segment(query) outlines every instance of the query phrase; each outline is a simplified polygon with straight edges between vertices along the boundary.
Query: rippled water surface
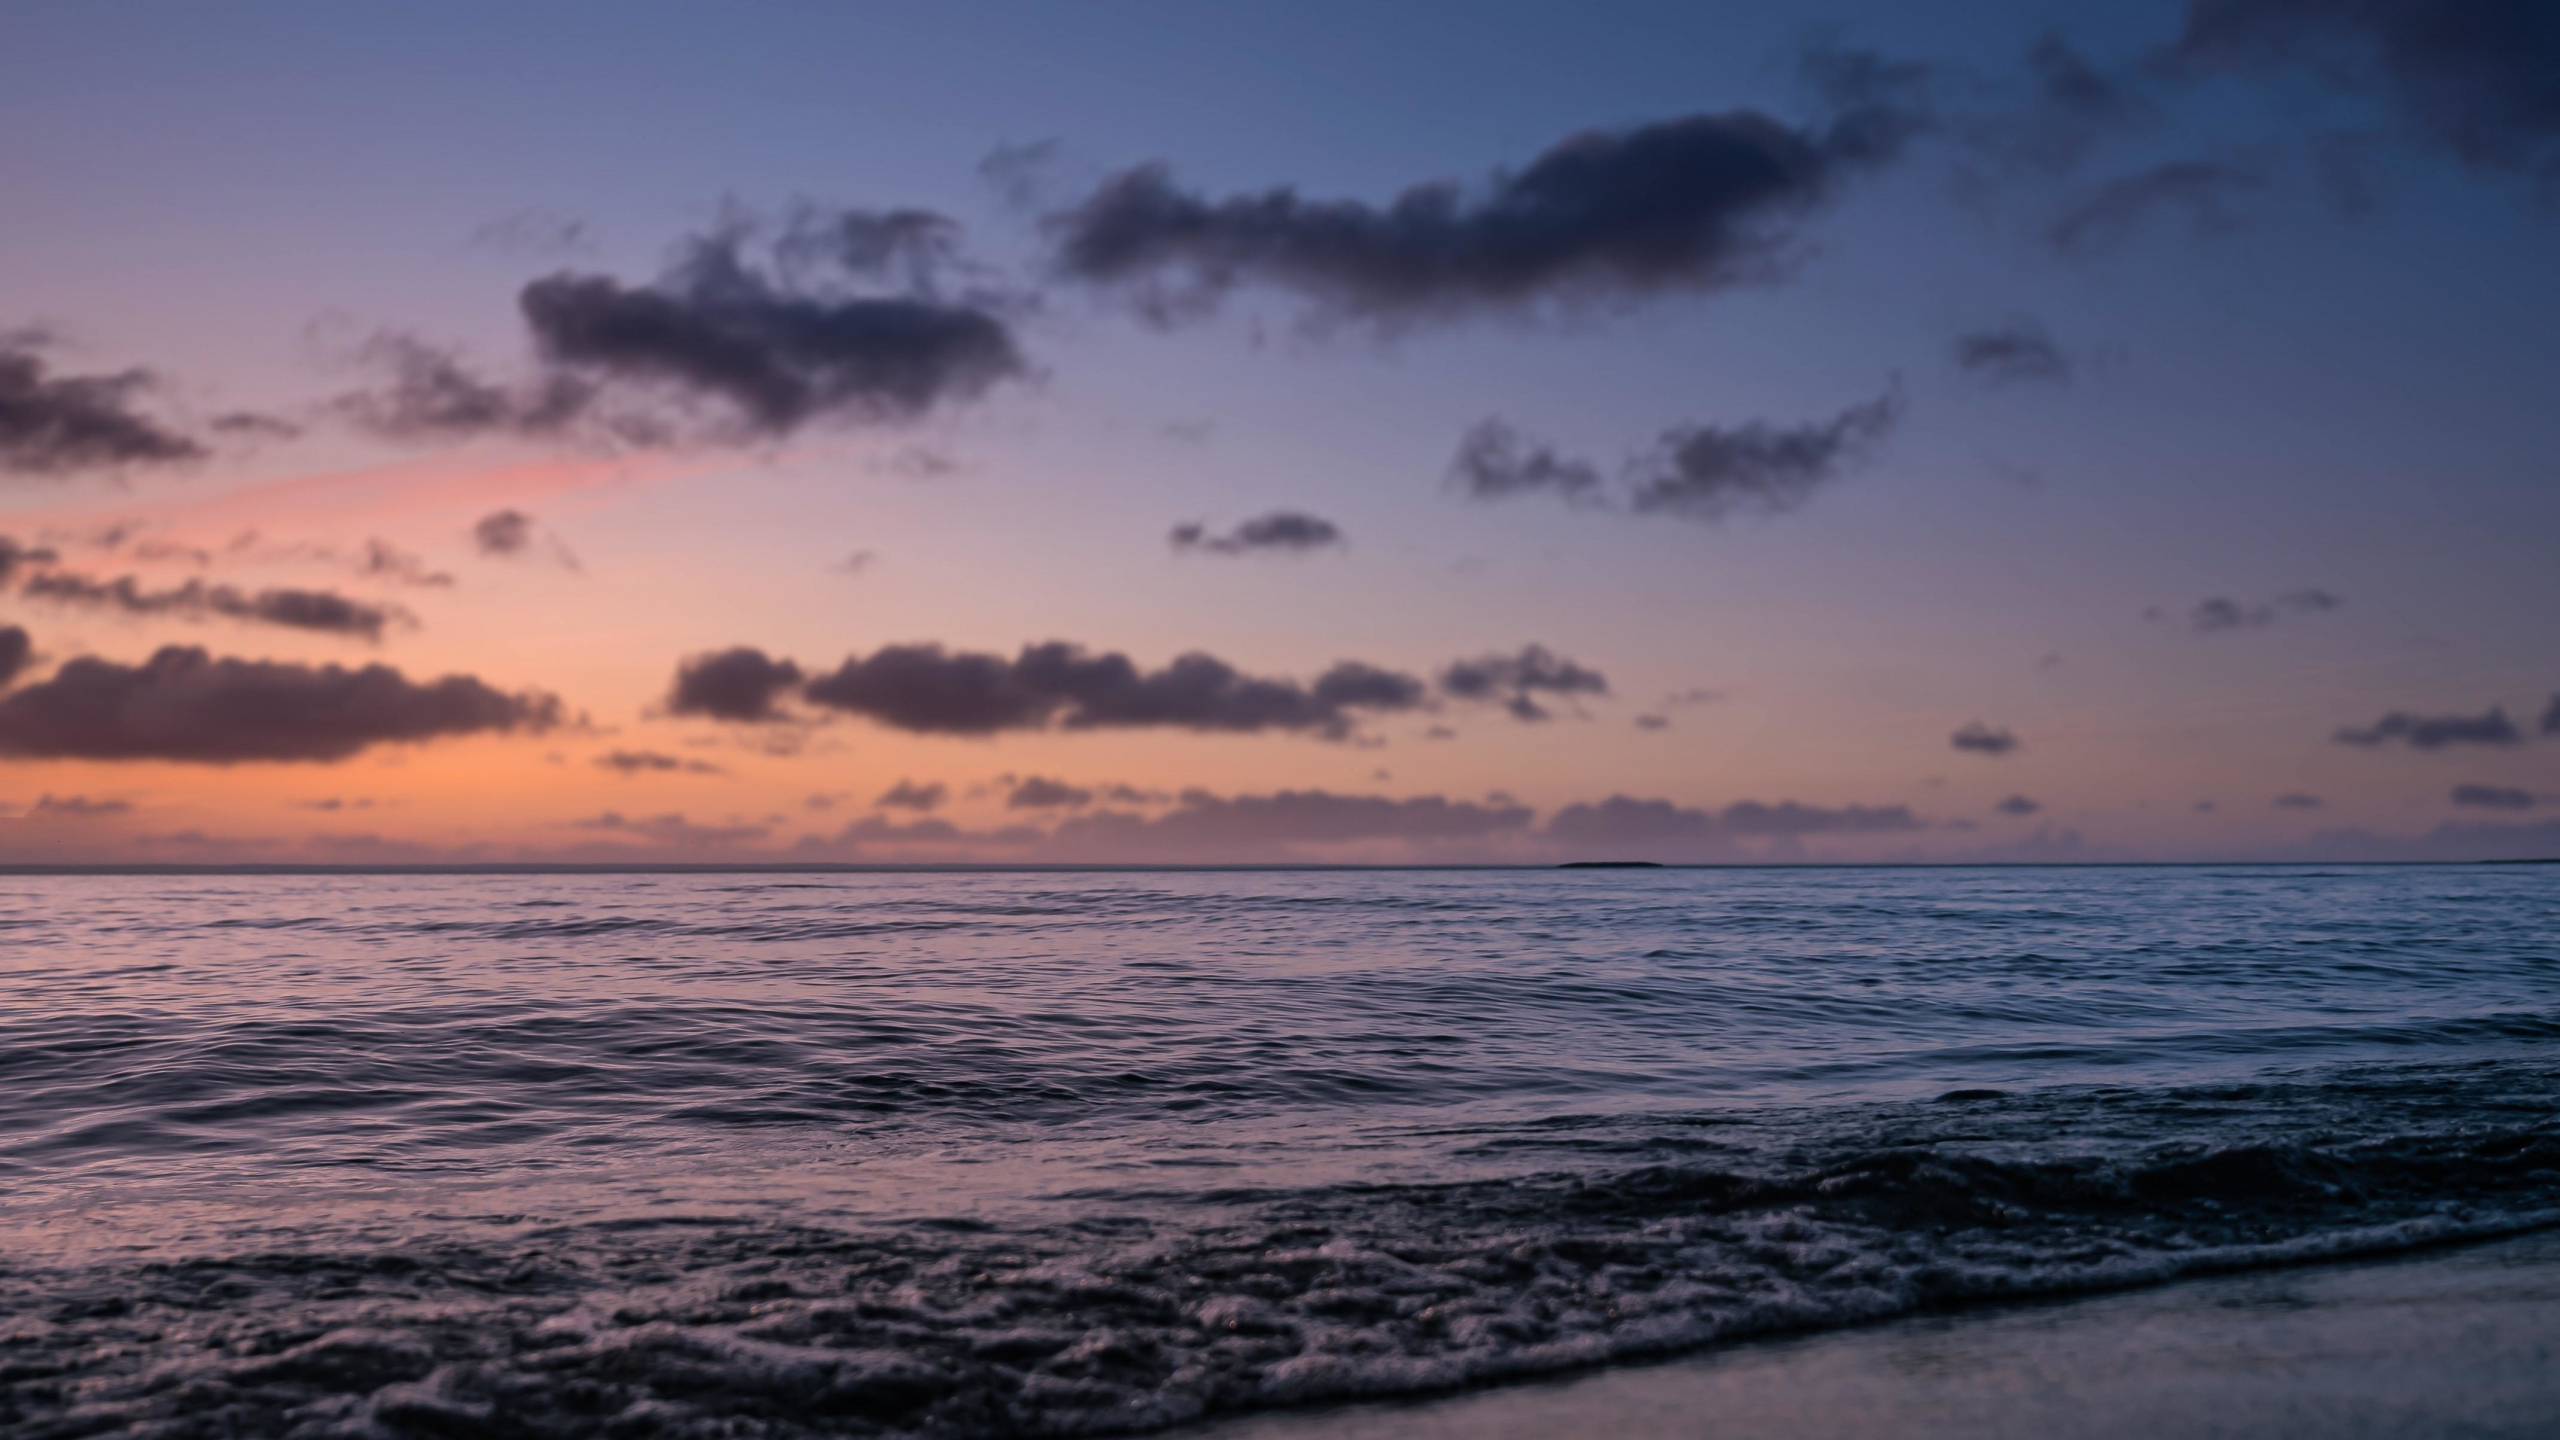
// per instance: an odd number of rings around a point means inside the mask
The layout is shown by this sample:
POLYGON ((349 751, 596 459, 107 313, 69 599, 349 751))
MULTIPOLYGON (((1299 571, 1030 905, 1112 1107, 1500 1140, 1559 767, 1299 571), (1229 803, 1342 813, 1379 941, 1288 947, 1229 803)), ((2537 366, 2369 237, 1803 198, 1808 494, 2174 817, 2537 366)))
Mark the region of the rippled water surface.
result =
POLYGON ((1988 1296, 2067 1290, 2548 1223, 2560 1206, 2560 871, 2534 866, 2401 869, 1837 870, 0 878, 0 1424, 19 1434, 1058 1434, 1127 1432, 1260 1405, 1457 1385, 1988 1296))

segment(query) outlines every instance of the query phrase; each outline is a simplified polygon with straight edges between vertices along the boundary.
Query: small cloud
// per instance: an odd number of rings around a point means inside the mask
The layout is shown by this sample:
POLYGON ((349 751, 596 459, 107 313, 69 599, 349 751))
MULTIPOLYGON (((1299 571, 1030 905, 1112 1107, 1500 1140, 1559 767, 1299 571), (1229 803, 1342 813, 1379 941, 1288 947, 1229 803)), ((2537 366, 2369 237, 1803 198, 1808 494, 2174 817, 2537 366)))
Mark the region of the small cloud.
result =
POLYGON ((215 417, 207 422, 207 428, 216 434, 245 441, 287 441, 298 438, 303 432, 301 426, 277 417, 251 412, 230 412, 215 417))
POLYGON ((1006 798, 1007 807, 1013 809, 1037 809, 1080 808, 1091 803, 1095 793, 1090 789, 1047 777, 1030 776, 1015 784, 1006 798))
POLYGON ((2007 728, 1990 726, 1975 720, 1954 732, 1950 738, 1951 745, 1958 750, 1992 756, 2004 756, 2021 748, 2022 742, 2007 728))
POLYGON ((2449 795, 2450 803, 2460 806, 2515 811, 2533 808, 2538 800, 2532 792, 2519 788, 2478 784, 2463 784, 2453 787, 2449 795))
POLYGON ((1535 722, 1551 718, 1551 713, 1537 699, 1542 695, 1571 701, 1583 696, 1600 697, 1611 693, 1604 675, 1532 643, 1514 654, 1495 653, 1451 663, 1439 676, 1440 689, 1451 698, 1467 701, 1500 701, 1515 719, 1535 722))
POLYGON ((948 798, 948 787, 939 781, 920 785, 908 779, 903 778, 874 800, 875 807, 908 809, 920 812, 929 812, 940 807, 948 798))
POLYGON ((1282 510, 1244 521, 1224 535, 1211 535, 1203 524, 1193 523, 1176 526, 1169 534, 1170 543, 1177 552, 1197 550, 1230 556, 1254 553, 1302 554, 1347 543, 1342 531, 1334 523, 1311 514, 1282 510))
POLYGON ((381 539, 367 539, 364 556, 358 564, 357 573, 368 578, 381 579, 404 585, 431 588, 450 588, 454 583, 453 575, 430 569, 421 557, 402 551, 381 539))
POLYGON ((483 556, 510 557, 521 554, 530 548, 535 524, 530 516, 520 510, 506 509, 486 515, 474 524, 471 534, 476 547, 483 556))
POLYGON ((2211 597, 2198 603, 2190 612, 2190 627, 2198 633, 2216 633, 2270 625, 2283 613, 2317 613, 2336 609, 2343 603, 2338 596, 2320 589, 2304 589, 2284 593, 2267 602, 2245 602, 2228 597, 2211 597))
POLYGON ((93 799, 83 796, 57 796, 46 792, 28 811, 30 818, 48 816, 73 820, 95 819, 128 813, 133 808, 130 802, 120 799, 93 799))
POLYGON ((666 705, 670 714, 751 723, 785 719, 778 702, 804 678, 798 665, 788 660, 769 657, 759 650, 742 646, 693 656, 682 661, 666 705))
POLYGON ((2342 727, 2332 737, 2338 743, 2370 748, 2399 743, 2424 752, 2461 745, 2511 746, 2522 743, 2524 735, 2500 706, 2480 715, 2423 715, 2394 711, 2366 727, 2342 727))
POLYGON ((860 549, 852 552, 827 568, 837 573, 848 575, 860 575, 865 573, 877 563, 878 553, 869 549, 860 549))
POLYGON ((1553 494, 1571 505, 1618 509, 1634 515, 1663 515, 1714 524, 1740 514, 1777 515, 1800 508, 1818 491, 1860 465, 1900 420, 1903 406, 1898 384, 1883 395, 1822 420, 1785 424, 1756 419, 1737 424, 1687 423, 1663 429, 1648 448, 1631 455, 1619 466, 1622 494, 1612 496, 1598 467, 1529 438, 1498 417, 1484 420, 1466 432, 1445 472, 1448 485, 1474 501, 1498 501, 1535 493, 1553 494))
POLYGON ((618 749, 593 757, 591 763, 627 777, 656 773, 678 773, 704 775, 719 775, 728 773, 721 767, 702 760, 684 758, 651 751, 618 749))
POLYGON ((483 225, 473 232, 469 241, 477 247, 508 254, 545 259, 591 254, 597 249, 596 239, 587 221, 569 220, 539 209, 521 211, 483 225))
POLYGON ((2043 807, 2032 799, 2023 795, 2013 794, 1998 802, 1993 808, 1998 814, 2021 817, 2038 813, 2043 807))
POLYGON ((569 828, 624 834, 667 846, 716 848, 768 837, 770 828, 761 824, 704 825, 693 822, 679 812, 647 817, 627 817, 616 811, 606 811, 596 816, 567 822, 569 828))
POLYGON ((2325 802, 2321 797, 2299 792, 2293 792, 2277 796, 2271 803, 2274 808, 2294 810, 2309 810, 2325 808, 2325 802))
POLYGON ((1633 723, 1637 728, 1650 731, 1657 731, 1667 729, 1670 723, 1666 717, 1655 714, 1641 714, 1634 717, 1633 723))
POLYGON ((1966 372, 1997 382, 2068 383, 2074 370, 2070 358, 2035 320, 2020 320, 1995 328, 1960 335, 1953 346, 1957 364, 1966 372))
MULTIPOLYGON (((486 558, 512 558, 531 553, 537 536, 536 524, 532 517, 519 510, 506 509, 485 516, 474 525, 471 534, 477 551, 486 558)), ((569 570, 578 571, 583 567, 555 533, 544 537, 550 557, 569 570)))
POLYGON ((379 643, 387 627, 416 624, 415 617, 401 607, 351 598, 332 591, 281 587, 248 593, 228 584, 209 585, 194 577, 173 588, 146 591, 132 574, 107 580, 54 570, 31 577, 18 591, 22 598, 143 618, 164 616, 198 621, 215 618, 312 631, 379 643))

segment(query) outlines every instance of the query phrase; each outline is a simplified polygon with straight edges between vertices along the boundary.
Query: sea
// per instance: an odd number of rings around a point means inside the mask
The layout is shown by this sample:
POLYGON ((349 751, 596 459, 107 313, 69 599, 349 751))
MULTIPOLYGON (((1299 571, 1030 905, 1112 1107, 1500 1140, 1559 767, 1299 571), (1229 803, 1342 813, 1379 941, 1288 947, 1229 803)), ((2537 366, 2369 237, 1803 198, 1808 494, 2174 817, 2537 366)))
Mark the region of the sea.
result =
POLYGON ((1278 1407, 1448 1392, 1909 1315, 2411 1249, 2560 1225, 2560 866, 0 875, 0 1431, 15 1440, 97 1436, 1089 1436, 1170 1430, 1278 1407))

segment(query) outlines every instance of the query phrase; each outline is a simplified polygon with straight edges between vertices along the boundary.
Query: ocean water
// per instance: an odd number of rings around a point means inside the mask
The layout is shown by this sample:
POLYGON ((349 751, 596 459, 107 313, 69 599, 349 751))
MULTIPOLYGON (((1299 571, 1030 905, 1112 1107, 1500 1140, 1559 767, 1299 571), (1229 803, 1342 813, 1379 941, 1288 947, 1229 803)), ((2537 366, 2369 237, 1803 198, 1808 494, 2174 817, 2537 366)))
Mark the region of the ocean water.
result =
POLYGON ((1067 1435, 1130 1433, 1307 1401, 1443 1390, 1991 1299, 2092 1290, 2560 1224, 2560 869, 2356 868, 165 876, 0 876, 0 1430, 13 1437, 1067 1435))

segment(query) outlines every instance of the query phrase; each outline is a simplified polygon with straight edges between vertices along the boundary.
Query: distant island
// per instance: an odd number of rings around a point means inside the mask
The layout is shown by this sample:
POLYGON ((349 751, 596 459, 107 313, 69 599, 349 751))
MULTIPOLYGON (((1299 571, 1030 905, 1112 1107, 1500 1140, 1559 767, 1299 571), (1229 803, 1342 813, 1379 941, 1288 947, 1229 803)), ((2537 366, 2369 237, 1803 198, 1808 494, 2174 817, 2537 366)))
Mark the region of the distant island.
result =
POLYGON ((1663 868, 1659 862, 1635 860, 1613 861, 1581 861, 1563 862, 1556 868, 1567 869, 1608 869, 1663 868))

